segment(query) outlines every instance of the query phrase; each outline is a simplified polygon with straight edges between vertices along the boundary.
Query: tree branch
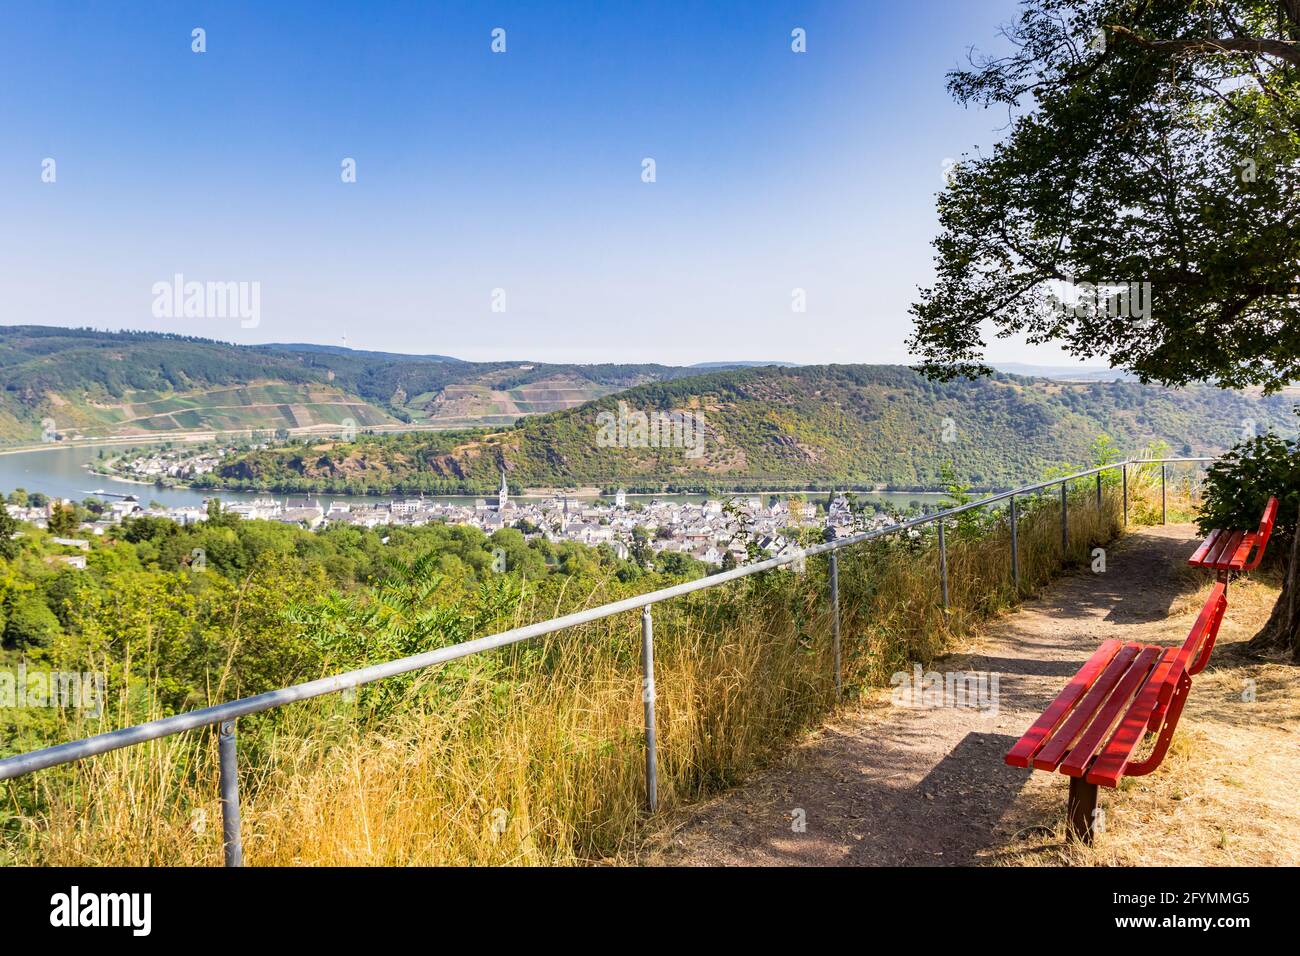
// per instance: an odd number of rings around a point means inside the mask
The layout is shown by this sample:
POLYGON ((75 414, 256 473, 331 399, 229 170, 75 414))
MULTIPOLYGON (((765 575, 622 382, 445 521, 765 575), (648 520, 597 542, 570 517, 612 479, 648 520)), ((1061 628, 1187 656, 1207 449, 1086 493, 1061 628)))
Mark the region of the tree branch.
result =
POLYGON ((1143 48, 1177 55, 1181 53, 1243 53, 1268 55, 1282 59, 1296 66, 1300 66, 1300 42, 1268 38, 1244 37, 1234 37, 1207 39, 1152 39, 1121 25, 1106 26, 1116 34, 1143 48))

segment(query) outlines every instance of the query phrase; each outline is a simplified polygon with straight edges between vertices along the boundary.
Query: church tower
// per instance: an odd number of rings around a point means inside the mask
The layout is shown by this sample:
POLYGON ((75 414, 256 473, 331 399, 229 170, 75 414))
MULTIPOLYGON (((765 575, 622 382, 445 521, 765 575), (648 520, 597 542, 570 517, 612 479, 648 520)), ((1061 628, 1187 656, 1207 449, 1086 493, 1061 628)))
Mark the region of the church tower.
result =
POLYGON ((507 484, 506 475, 503 468, 501 475, 501 485, 498 494, 498 510, 501 511, 505 510, 508 504, 509 493, 507 484))

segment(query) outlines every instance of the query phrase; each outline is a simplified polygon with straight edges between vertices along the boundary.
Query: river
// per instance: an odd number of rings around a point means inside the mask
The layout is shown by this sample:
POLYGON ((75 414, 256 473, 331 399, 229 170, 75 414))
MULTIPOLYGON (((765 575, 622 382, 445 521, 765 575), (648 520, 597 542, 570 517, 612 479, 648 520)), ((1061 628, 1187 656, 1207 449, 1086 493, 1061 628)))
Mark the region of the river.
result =
MULTIPOLYGON (((106 477, 92 473, 87 466, 96 461, 102 446, 82 445, 6 452, 0 455, 0 492, 5 494, 17 488, 43 493, 47 496, 80 500, 100 490, 116 495, 134 495, 143 503, 156 501, 168 506, 201 505, 207 497, 216 496, 228 501, 283 496, 257 492, 193 490, 186 488, 167 488, 106 477)), ((858 494, 859 498, 904 508, 912 502, 937 503, 943 495, 932 492, 872 492, 858 494)), ((630 500, 704 501, 708 496, 697 494, 629 495, 630 500)), ((323 494, 317 496, 322 502, 345 501, 361 503, 387 500, 387 496, 355 496, 323 494)), ((462 496, 425 496, 432 500, 453 503, 473 502, 474 498, 462 496)), ((760 494, 766 502, 773 497, 788 497, 788 491, 778 495, 760 494)), ((598 496, 573 495, 573 500, 595 500, 598 496)), ((124 443, 122 447, 144 447, 138 441, 124 443)), ((807 497, 816 498, 825 492, 808 492, 807 497)), ((746 497, 760 493, 740 493, 746 497)))

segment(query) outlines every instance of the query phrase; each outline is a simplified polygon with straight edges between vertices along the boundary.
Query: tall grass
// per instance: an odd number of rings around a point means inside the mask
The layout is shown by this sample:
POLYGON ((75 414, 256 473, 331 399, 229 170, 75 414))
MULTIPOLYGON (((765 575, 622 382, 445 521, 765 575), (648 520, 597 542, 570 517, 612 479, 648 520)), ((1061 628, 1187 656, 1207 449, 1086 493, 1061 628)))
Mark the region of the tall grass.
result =
POLYGON ((1162 495, 1161 464, 1131 464, 1129 471, 1130 522, 1140 525, 1159 525, 1163 518, 1170 523, 1183 523, 1195 520, 1202 500, 1202 488, 1203 470, 1199 464, 1177 463, 1164 465, 1164 499, 1162 508, 1162 495))
MULTIPOLYGON (((355 702, 336 697, 306 702, 239 723, 245 859, 250 865, 563 864, 615 859, 634 850, 653 823, 645 811, 639 615, 629 613, 496 652, 496 659, 463 667, 452 682, 436 669, 421 675, 401 710, 375 721, 355 702)), ((680 806, 739 782, 835 707, 826 560, 818 557, 801 572, 775 570, 654 607, 660 808, 680 806)), ((10 821, 0 832, 0 863, 219 865, 222 859, 215 745, 212 732, 192 732, 29 776, 8 785, 10 821)), ((948 527, 950 609, 941 607, 938 554, 933 532, 882 539, 840 552, 844 685, 852 696, 941 653, 980 622, 1015 603, 1004 513, 948 527)), ((1110 541, 1121 528, 1118 488, 1109 485, 1099 508, 1090 479, 1070 488, 1069 541, 1062 549, 1059 493, 1024 500, 1017 532, 1022 594, 1041 586, 1065 565, 1089 560, 1091 549, 1110 541)), ((553 609, 533 606, 525 614, 544 620, 553 609)))

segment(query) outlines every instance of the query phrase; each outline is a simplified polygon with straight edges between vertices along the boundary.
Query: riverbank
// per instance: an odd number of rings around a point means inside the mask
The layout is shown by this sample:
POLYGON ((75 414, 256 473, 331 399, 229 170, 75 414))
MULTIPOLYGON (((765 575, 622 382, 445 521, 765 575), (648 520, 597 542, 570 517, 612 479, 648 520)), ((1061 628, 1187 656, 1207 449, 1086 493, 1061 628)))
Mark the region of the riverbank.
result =
MULTIPOLYGON (((218 497, 228 502, 289 495, 300 497, 305 493, 167 486, 159 487, 156 483, 132 481, 94 471, 102 443, 52 443, 20 450, 10 448, 0 454, 0 493, 20 488, 54 497, 82 500, 98 489, 111 494, 153 499, 167 506, 202 506, 207 498, 218 497)), ((770 490, 758 491, 716 491, 709 493, 665 492, 628 492, 628 500, 645 501, 653 498, 690 503, 733 496, 783 499, 800 492, 770 490)), ((510 496, 517 501, 563 496, 575 502, 608 499, 594 486, 569 490, 541 487, 510 496)), ((874 502, 898 508, 907 508, 912 501, 937 502, 943 495, 939 492, 879 492, 858 494, 874 502)), ((312 498, 369 505, 396 497, 419 497, 418 491, 415 495, 369 495, 311 492, 312 498)), ((424 499, 463 503, 488 495, 426 495, 424 499)), ((141 446, 140 442, 118 442, 117 446, 141 446)), ((804 495, 827 493, 804 491, 804 495)))

